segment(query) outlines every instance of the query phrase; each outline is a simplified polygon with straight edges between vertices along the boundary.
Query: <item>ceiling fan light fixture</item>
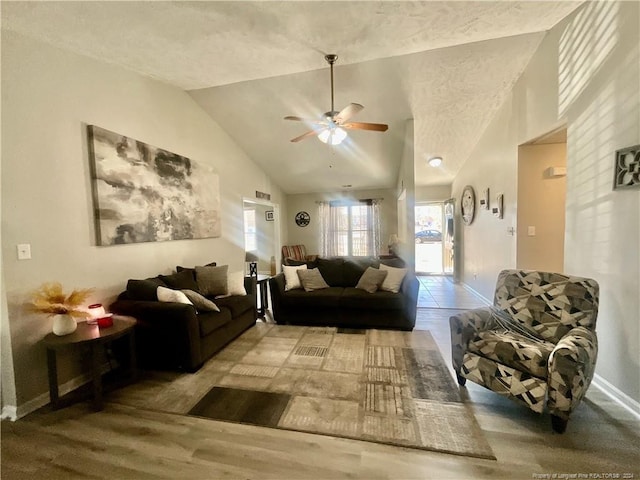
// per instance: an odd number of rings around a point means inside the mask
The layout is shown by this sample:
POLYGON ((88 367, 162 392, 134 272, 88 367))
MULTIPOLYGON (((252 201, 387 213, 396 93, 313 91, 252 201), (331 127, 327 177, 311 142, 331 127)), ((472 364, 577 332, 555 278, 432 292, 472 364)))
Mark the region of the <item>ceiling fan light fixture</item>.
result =
POLYGON ((441 165, 442 163, 442 158, 437 156, 429 159, 428 162, 431 167, 437 167, 441 165))
POLYGON ((341 144, 343 140, 347 137, 347 132, 343 129, 339 127, 327 129, 318 134, 318 139, 324 143, 333 145, 337 145, 341 144))

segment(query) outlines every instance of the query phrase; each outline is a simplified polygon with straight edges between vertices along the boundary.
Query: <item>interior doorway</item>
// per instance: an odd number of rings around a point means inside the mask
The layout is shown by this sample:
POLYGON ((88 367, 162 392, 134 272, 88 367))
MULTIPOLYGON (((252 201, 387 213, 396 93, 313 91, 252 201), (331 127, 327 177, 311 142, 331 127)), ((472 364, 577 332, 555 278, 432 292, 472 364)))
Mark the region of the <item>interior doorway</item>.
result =
POLYGON ((415 233, 414 237, 415 245, 415 272, 421 274, 444 274, 444 266, 443 262, 444 256, 443 244, 444 204, 441 202, 419 204, 415 206, 415 233))
POLYGON ((280 236, 279 217, 279 206, 270 202, 250 199, 243 199, 243 206, 244 238, 244 246, 245 252, 255 255, 259 274, 270 275, 272 260, 277 262, 279 255, 280 236))
POLYGON ((520 269, 529 269, 562 273, 564 269, 564 246, 566 190, 566 128, 562 127, 520 146, 518 150, 517 249, 516 267, 520 269))

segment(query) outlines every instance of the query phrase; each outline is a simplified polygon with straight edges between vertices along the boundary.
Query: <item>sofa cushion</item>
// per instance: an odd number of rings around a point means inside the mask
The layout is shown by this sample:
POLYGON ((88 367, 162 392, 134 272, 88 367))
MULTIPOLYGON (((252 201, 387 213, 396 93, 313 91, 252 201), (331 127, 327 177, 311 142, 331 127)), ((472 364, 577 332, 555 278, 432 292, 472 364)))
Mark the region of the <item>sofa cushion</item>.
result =
POLYGON ((193 271, 188 270, 184 270, 171 275, 159 275, 159 278, 168 286, 173 289, 177 290, 188 289, 198 291, 198 285, 196 282, 193 271))
POLYGON ((199 266, 195 267, 197 290, 203 295, 207 296, 226 295, 228 290, 227 287, 228 264, 223 266, 199 266))
POLYGON ((362 275, 359 280, 355 288, 363 290, 369 293, 375 293, 379 288, 383 282, 386 277, 388 272, 385 270, 377 269, 379 268, 368 267, 362 275))
POLYGON ((157 286, 168 286, 158 277, 154 277, 143 280, 133 279, 128 280, 127 285, 127 294, 129 299, 133 300, 156 301, 158 300, 157 295, 157 286))
POLYGON ((227 276, 227 293, 223 295, 216 295, 215 298, 217 299, 226 297, 231 296, 243 296, 247 294, 245 287, 245 275, 243 271, 237 271, 235 272, 229 272, 227 276))
MULTIPOLYGON (((187 267, 179 266, 180 265, 176 266, 176 270, 178 273, 183 271, 186 270, 191 271, 195 280, 195 268, 193 267, 187 267)), ((205 265, 206 266, 217 266, 217 264, 216 262, 212 262, 205 265)))
POLYGON ((307 265, 308 269, 318 268, 317 267, 317 259, 311 260, 298 260, 288 257, 283 259, 283 265, 286 266, 294 266, 307 265))
POLYGON ((369 293, 363 290, 352 287, 345 288, 340 300, 340 307, 347 308, 371 310, 396 310, 403 309, 404 305, 404 297, 402 294, 379 290, 374 293, 369 293))
POLYGON ((233 320, 231 311, 227 308, 220 308, 220 312, 205 312, 198 315, 198 318, 201 338, 207 335, 227 324, 233 320))
POLYGON ((230 310, 233 317, 237 317, 250 310, 254 309, 254 302, 250 295, 246 295, 244 296, 230 296, 221 298, 217 298, 215 301, 216 305, 222 310, 223 306, 230 310))
POLYGON ((307 292, 302 289, 286 291, 282 298, 282 303, 289 307, 304 307, 313 308, 317 307, 324 308, 334 308, 339 306, 342 293, 345 289, 341 287, 331 287, 307 292))
POLYGON ((204 312, 208 312, 212 311, 219 312, 220 310, 216 304, 212 301, 203 296, 199 293, 195 291, 188 289, 181 290, 195 307, 198 313, 204 312))
POLYGON ((379 289, 389 291, 395 293, 399 292, 402 282, 408 271, 408 268, 396 268, 381 264, 380 267, 381 270, 386 270, 388 273, 381 286, 379 289))
MULTIPOLYGON (((334 257, 330 258, 318 258, 316 262, 321 275, 330 287, 344 287, 344 275, 343 273, 344 259, 340 257, 334 257)), ((355 285, 355 282, 351 285, 351 286, 355 285)))
POLYGON ((163 302, 167 302, 180 303, 194 306, 193 304, 185 294, 181 290, 176 290, 161 286, 157 286, 157 297, 158 301, 163 302))
POLYGON ((514 332, 503 330, 486 330, 478 333, 470 342, 468 346, 468 351, 521 371, 525 371, 538 378, 547 379, 547 365, 549 356, 555 345, 541 340, 533 340, 514 332))
POLYGON ((306 270, 307 268, 306 264, 295 266, 283 266, 283 272, 285 280, 285 291, 302 288, 299 276, 297 274, 297 270, 306 270))
POLYGON ((329 288, 329 286, 325 281, 317 268, 312 269, 305 269, 295 270, 298 276, 301 284, 303 288, 306 292, 310 292, 316 290, 327 288, 329 288))

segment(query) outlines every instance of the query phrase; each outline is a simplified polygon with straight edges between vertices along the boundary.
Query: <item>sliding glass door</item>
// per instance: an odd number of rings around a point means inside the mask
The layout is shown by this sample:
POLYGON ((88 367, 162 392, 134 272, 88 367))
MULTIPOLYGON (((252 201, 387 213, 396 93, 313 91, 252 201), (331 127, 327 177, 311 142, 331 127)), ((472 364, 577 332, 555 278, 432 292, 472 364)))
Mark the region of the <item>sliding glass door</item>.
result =
POLYGON ((444 272, 443 263, 443 240, 444 212, 443 203, 428 203, 415 205, 415 269, 417 273, 434 274, 441 274, 444 272))

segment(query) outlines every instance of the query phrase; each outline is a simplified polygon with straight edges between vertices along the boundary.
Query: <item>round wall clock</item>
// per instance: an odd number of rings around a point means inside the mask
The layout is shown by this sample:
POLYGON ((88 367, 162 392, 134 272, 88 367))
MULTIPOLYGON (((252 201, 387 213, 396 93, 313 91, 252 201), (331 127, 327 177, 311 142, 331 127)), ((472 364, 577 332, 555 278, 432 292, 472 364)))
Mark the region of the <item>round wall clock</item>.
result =
POLYGON ((473 221, 475 213, 475 193, 473 187, 468 185, 463 189, 461 202, 462 218, 465 225, 470 225, 473 221))
POLYGON ((305 211, 301 211, 296 214, 295 219, 296 224, 301 227, 306 227, 310 222, 310 215, 305 211))

